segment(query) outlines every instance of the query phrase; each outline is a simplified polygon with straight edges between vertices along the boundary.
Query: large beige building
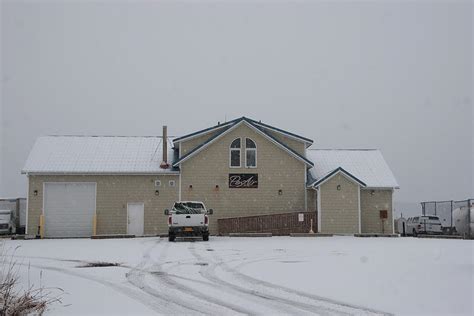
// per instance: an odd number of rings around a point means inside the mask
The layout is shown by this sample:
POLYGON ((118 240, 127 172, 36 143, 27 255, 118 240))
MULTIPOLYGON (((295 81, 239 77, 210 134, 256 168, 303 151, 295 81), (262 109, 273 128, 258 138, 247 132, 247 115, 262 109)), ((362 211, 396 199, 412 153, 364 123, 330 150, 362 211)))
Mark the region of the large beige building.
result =
POLYGON ((128 137, 54 136, 40 137, 34 145, 23 170, 28 178, 27 234, 49 237, 82 237, 97 234, 118 234, 153 235, 167 233, 166 217, 162 212, 178 200, 201 200, 214 211, 210 224, 211 233, 219 233, 217 219, 281 213, 317 212, 317 232, 339 234, 372 233, 393 233, 393 191, 399 186, 379 150, 319 150, 308 148, 313 144, 312 140, 248 118, 243 117, 177 138, 170 138, 165 134, 159 137, 128 137))

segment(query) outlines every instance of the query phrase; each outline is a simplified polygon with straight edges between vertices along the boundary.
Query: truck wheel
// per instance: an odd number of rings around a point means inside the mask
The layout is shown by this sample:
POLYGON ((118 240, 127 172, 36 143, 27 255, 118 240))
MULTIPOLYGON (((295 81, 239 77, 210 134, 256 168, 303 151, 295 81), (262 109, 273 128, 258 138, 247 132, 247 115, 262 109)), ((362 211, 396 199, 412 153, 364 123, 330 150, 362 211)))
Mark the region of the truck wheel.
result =
POLYGON ((203 241, 209 241, 209 234, 203 234, 203 241))
POLYGON ((175 237, 177 237, 173 234, 169 234, 168 238, 170 242, 174 242, 175 241, 175 237))

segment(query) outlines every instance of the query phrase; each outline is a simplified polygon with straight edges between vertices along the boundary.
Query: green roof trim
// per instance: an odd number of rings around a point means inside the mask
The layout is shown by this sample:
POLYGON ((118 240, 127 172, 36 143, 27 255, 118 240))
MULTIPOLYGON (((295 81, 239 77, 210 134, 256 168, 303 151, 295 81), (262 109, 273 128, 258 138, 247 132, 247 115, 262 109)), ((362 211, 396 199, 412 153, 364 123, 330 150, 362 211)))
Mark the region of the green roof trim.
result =
POLYGON ((258 126, 253 122, 256 122, 245 117, 235 120, 231 121, 232 123, 225 127, 220 132, 209 139, 205 142, 201 144, 185 155, 172 164, 175 167, 179 166, 179 164, 188 159, 218 138, 227 131, 241 122, 245 122, 262 133, 267 137, 288 151, 297 158, 313 168, 314 164, 312 162, 303 156, 299 154, 285 144, 280 141, 274 137, 264 130, 264 128, 258 126))
POLYGON ((319 185, 336 174, 340 172, 344 174, 355 182, 359 183, 361 186, 366 187, 366 184, 362 181, 341 167, 338 167, 320 179, 315 181, 308 186, 312 187, 310 186, 315 187, 319 185))
POLYGON ((220 124, 201 130, 182 136, 175 138, 172 142, 179 142, 185 139, 205 133, 219 128, 223 128, 227 126, 234 125, 234 124, 244 120, 250 123, 253 123, 264 128, 272 129, 278 132, 301 140, 310 144, 312 144, 313 140, 287 131, 255 120, 243 116, 243 117, 238 118, 225 123, 220 124))

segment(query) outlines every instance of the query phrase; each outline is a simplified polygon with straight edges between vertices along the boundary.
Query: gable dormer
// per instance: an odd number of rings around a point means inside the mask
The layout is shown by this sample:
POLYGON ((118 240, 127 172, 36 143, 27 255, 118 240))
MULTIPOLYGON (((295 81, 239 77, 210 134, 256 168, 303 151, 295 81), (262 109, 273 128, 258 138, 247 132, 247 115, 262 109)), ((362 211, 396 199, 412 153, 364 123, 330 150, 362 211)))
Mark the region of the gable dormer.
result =
POLYGON ((313 142, 313 140, 306 138, 270 125, 265 124, 260 121, 256 121, 245 117, 243 117, 205 129, 174 139, 174 145, 179 151, 179 158, 183 157, 200 146, 213 139, 221 133, 244 120, 291 149, 300 155, 305 157, 305 151, 313 142))

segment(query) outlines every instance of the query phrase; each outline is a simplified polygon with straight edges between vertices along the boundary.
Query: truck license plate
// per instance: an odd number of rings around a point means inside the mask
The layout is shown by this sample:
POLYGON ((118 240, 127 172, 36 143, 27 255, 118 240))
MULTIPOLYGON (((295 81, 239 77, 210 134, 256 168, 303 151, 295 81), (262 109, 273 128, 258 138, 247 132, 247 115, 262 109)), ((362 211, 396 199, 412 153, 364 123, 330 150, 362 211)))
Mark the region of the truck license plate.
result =
POLYGON ((185 227, 184 230, 186 232, 192 232, 193 230, 193 228, 191 227, 185 227))

